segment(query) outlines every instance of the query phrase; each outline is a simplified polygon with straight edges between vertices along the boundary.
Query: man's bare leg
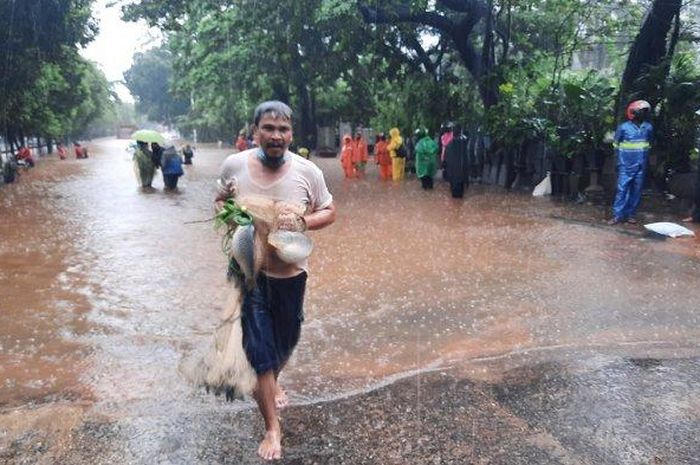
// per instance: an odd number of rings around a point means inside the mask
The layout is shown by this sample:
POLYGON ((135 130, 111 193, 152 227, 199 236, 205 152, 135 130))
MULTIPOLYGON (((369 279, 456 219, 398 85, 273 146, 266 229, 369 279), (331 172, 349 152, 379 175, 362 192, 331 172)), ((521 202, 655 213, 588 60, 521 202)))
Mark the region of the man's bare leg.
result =
POLYGON ((281 410, 287 407, 289 403, 289 399, 287 393, 282 388, 279 382, 278 383, 279 374, 286 364, 286 360, 275 373, 276 386, 275 397, 275 403, 278 410, 281 410))
POLYGON ((275 397, 275 405, 278 410, 281 410, 285 408, 289 405, 289 399, 287 393, 277 383, 275 393, 274 399, 275 397))
POLYGON ((277 385, 274 371, 271 370, 259 376, 258 377, 255 393, 255 398, 258 404, 259 409, 264 419, 266 431, 265 435, 258 449, 258 455, 265 460, 273 460, 281 458, 281 429, 276 408, 275 397, 277 389, 277 385))

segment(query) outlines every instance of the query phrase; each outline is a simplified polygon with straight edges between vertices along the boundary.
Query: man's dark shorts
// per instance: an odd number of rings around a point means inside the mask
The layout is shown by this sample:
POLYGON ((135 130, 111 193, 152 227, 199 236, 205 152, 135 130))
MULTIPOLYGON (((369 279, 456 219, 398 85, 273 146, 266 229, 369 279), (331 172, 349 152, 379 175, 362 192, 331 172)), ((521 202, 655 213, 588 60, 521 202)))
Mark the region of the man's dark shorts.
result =
POLYGON ((248 358, 256 373, 261 374, 271 370, 277 371, 286 363, 299 339, 303 318, 303 302, 307 273, 303 272, 293 278, 272 278, 260 273, 254 289, 245 291, 242 315, 243 345, 248 358))

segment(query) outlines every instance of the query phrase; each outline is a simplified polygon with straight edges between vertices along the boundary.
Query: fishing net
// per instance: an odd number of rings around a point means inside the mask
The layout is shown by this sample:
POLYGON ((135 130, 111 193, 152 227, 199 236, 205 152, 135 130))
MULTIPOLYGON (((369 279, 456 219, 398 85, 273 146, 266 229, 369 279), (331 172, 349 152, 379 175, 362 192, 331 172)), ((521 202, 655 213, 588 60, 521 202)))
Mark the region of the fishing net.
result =
POLYGON ((252 287, 263 262, 270 235, 275 239, 278 252, 287 257, 305 259, 311 253, 312 245, 304 234, 277 230, 277 219, 282 214, 292 212, 303 216, 306 207, 257 196, 248 196, 237 199, 228 216, 238 220, 225 225, 225 251, 235 266, 236 272, 230 280, 231 286, 221 317, 221 321, 214 333, 211 347, 203 357, 185 360, 179 369, 192 383, 218 395, 225 395, 227 400, 239 399, 253 393, 257 379, 255 372, 249 362, 243 347, 243 336, 241 318, 244 291, 244 287, 252 287), (254 225, 245 220, 243 214, 249 214, 254 220, 254 225))

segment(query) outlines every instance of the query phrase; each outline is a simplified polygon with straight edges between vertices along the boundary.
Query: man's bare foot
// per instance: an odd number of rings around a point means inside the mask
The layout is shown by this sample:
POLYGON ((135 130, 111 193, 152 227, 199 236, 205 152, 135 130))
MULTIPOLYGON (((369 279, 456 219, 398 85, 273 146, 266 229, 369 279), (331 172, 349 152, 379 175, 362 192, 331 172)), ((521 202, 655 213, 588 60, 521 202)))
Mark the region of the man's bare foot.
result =
POLYGON ((277 410, 281 410, 285 408, 289 405, 289 399, 287 394, 278 384, 276 388, 275 397, 275 403, 277 410))
POLYGON ((622 222, 620 219, 616 218, 612 218, 605 222, 609 225, 614 225, 618 224, 622 222))
POLYGON ((638 222, 635 218, 631 217, 629 218, 627 218, 626 221, 629 224, 637 224, 638 222))
POLYGON ((281 459, 282 455, 281 448, 281 432, 277 430, 270 430, 272 431, 267 431, 258 449, 258 455, 263 459, 268 461, 273 460, 281 459))

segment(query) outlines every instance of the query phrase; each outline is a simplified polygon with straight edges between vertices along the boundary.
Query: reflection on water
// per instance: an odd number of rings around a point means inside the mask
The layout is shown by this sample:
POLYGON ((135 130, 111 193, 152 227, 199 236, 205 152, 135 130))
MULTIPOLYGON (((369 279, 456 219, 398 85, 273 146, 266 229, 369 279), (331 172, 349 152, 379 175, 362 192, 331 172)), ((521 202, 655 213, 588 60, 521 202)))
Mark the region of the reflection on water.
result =
MULTIPOLYGON (((405 372, 450 364, 456 361, 525 353, 544 347, 625 347, 642 351, 656 343, 694 346, 699 334, 695 311, 700 305, 696 285, 700 264, 697 240, 654 241, 554 219, 574 215, 583 220, 599 221, 593 207, 573 207, 481 187, 472 188, 464 201, 452 201, 441 182, 433 192, 422 191, 414 179, 399 185, 379 181, 371 169, 366 180, 344 181, 337 159, 316 160, 325 172, 340 213, 336 225, 312 235, 316 243, 306 301, 306 320, 302 341, 283 378, 295 399, 311 400, 357 390, 405 372)), ((210 398, 192 392, 175 370, 182 356, 207 345, 225 294, 224 259, 211 223, 185 224, 210 217, 215 180, 224 151, 202 149, 175 193, 164 193, 161 180, 150 193, 138 190, 124 141, 99 141, 91 151, 97 155, 87 160, 44 160, 15 185, 0 187, 0 305, 0 405, 19 405, 31 400, 96 399, 103 412, 152 411, 162 415, 212 402, 210 398)))

